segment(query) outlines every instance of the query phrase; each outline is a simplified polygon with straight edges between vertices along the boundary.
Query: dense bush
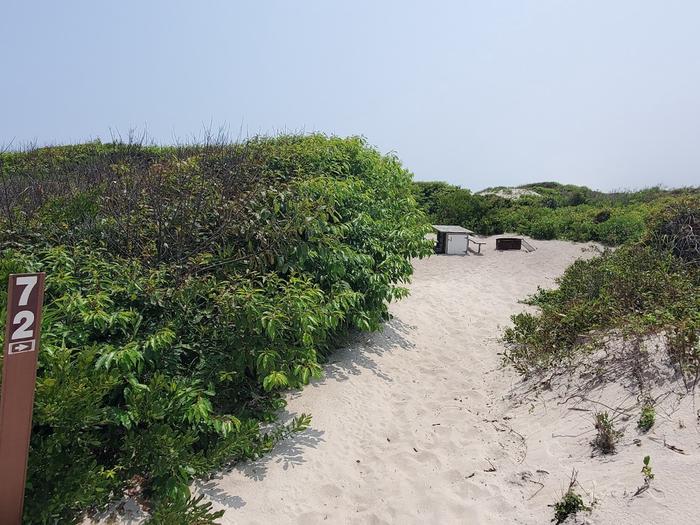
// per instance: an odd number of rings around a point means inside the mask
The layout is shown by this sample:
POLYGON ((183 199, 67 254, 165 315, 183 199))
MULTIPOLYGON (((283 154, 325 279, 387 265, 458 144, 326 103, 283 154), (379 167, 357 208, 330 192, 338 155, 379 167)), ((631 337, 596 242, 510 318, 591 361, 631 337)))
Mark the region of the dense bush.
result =
POLYGON ((667 250, 688 263, 696 266, 700 266, 700 196, 690 196, 669 202, 666 206, 662 208, 651 218, 650 225, 646 238, 646 242, 662 250, 667 250))
POLYGON ((172 148, 97 143, 1 154, 0 281, 13 272, 47 271, 45 308, 29 465, 25 515, 26 523, 69 522, 86 509, 99 507, 129 489, 143 494, 154 504, 153 520, 170 524, 177 514, 204 523, 213 515, 189 495, 189 481, 228 461, 265 454, 277 440, 310 424, 308 415, 262 432, 260 422, 272 422, 283 402, 279 390, 299 387, 320 374, 320 360, 347 329, 375 330, 388 317, 387 302, 407 294, 404 284, 412 272, 410 258, 429 254, 425 215, 415 206, 410 176, 395 158, 382 156, 358 139, 295 136, 253 140, 243 144, 172 148))
POLYGON ((578 350, 582 345, 614 329, 623 335, 665 334, 672 357, 685 369, 697 371, 700 364, 700 349, 698 345, 700 329, 700 269, 696 264, 696 252, 685 248, 695 245, 684 240, 697 235, 696 230, 686 228, 688 224, 696 225, 700 213, 699 199, 685 199, 667 203, 650 216, 645 241, 627 244, 614 251, 606 251, 599 257, 577 261, 567 269, 554 290, 541 290, 529 299, 529 303, 539 307, 539 314, 521 313, 513 317, 514 326, 506 330, 505 339, 509 344, 508 358, 523 371, 533 366, 545 366, 578 350))
POLYGON ((556 183, 538 183, 521 186, 515 190, 536 192, 516 197, 509 188, 492 188, 478 194, 441 182, 414 182, 414 191, 418 201, 434 223, 461 225, 483 235, 501 234, 505 232, 515 232, 538 239, 561 239, 581 242, 596 241, 612 246, 641 239, 645 231, 645 222, 659 206, 681 199, 685 195, 698 195, 697 189, 691 189, 669 191, 653 188, 632 192, 600 193, 581 186, 563 185, 556 183))

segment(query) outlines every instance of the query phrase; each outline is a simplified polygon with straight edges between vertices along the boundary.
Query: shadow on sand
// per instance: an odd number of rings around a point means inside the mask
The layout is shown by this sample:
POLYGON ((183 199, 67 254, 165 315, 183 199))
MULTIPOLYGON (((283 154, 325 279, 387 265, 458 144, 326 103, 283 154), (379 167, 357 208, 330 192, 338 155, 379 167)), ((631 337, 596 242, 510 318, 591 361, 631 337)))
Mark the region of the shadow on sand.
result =
MULTIPOLYGON (((392 378, 380 370, 375 361, 376 357, 386 352, 398 349, 405 350, 416 347, 407 337, 413 327, 395 318, 384 324, 380 331, 372 333, 354 332, 347 336, 338 349, 331 354, 324 370, 323 378, 313 381, 310 386, 317 387, 329 381, 343 381, 367 369, 385 381, 392 381, 392 378)), ((271 463, 282 464, 283 469, 293 468, 304 463, 304 452, 309 448, 316 448, 323 439, 324 432, 310 428, 278 443, 270 453, 259 459, 234 465, 214 475, 206 481, 195 482, 196 490, 210 500, 231 509, 239 509, 247 504, 241 497, 228 494, 216 482, 235 469, 248 478, 257 481, 264 479, 271 463)), ((279 414, 275 426, 289 423, 297 414, 284 410, 279 414)), ((302 394, 302 390, 289 393, 289 398, 294 398, 302 394)))
MULTIPOLYGON (((213 475, 209 479, 194 482, 198 493, 204 494, 207 499, 229 508, 236 509, 243 507, 247 504, 241 497, 229 494, 218 485, 217 481, 223 479, 227 473, 237 470, 250 479, 257 481, 262 481, 267 473, 269 464, 273 463, 282 464, 283 470, 300 465, 305 462, 303 454, 307 448, 316 448, 323 439, 324 432, 310 428, 304 431, 278 443, 270 453, 256 460, 239 463, 213 475)), ((287 424, 296 415, 285 411, 279 417, 275 425, 287 424)))
MULTIPOLYGON (((415 327, 409 325, 396 318, 394 318, 384 324, 381 330, 372 333, 360 332, 353 332, 347 337, 338 350, 334 351, 329 357, 328 362, 324 368, 324 377, 312 383, 314 387, 322 385, 328 381, 340 381, 347 380, 350 376, 359 374, 364 370, 370 371, 385 381, 392 381, 391 377, 379 369, 374 358, 388 351, 399 349, 406 350, 414 348, 415 344, 408 339, 408 335, 415 327)), ((301 394, 295 392, 295 396, 301 394)))

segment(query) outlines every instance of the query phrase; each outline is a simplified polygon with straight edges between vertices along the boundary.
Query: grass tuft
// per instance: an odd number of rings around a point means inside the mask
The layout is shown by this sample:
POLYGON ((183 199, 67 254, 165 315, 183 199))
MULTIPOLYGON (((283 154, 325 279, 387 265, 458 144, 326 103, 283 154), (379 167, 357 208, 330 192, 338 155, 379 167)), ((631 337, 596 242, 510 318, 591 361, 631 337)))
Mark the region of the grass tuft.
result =
POLYGON ((616 444, 619 439, 621 432, 615 429, 613 421, 607 412, 600 412, 595 415, 595 423, 594 425, 597 432, 596 436, 592 444, 594 447, 604 454, 613 454, 616 450, 616 444))
POLYGON ((577 483, 577 473, 574 469, 568 487, 560 500, 553 505, 554 509, 554 517, 551 521, 556 523, 557 525, 565 522, 570 516, 574 516, 579 512, 586 511, 590 511, 591 507, 586 505, 581 495, 574 490, 577 483))

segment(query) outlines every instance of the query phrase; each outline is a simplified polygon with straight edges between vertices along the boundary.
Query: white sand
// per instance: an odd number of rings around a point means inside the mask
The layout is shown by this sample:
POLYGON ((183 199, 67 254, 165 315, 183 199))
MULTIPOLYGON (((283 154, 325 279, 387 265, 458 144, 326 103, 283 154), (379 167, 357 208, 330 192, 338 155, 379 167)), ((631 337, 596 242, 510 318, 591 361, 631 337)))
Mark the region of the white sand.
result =
POLYGON ((360 335, 332 356, 325 378, 290 396, 286 417, 304 412, 314 415, 311 429, 278 445, 272 453, 258 461, 241 465, 197 486, 218 509, 226 509, 223 524, 401 523, 494 523, 549 523, 554 513, 549 506, 563 494, 573 467, 579 471, 580 491, 586 500, 597 499, 593 512, 579 517, 589 523, 699 523, 695 510, 700 500, 700 476, 698 422, 691 398, 665 397, 657 426, 645 436, 635 429, 638 412, 636 396, 616 384, 578 393, 616 408, 620 403, 629 408, 629 421, 620 412, 615 423, 627 428, 616 456, 591 457, 593 414, 599 405, 576 398, 564 404, 560 398, 567 383, 580 387, 583 381, 567 375, 551 380, 552 389, 537 396, 532 390, 538 382, 524 382, 512 369, 502 367, 498 339, 511 314, 528 308, 516 302, 541 286, 549 287, 570 263, 583 255, 583 245, 556 241, 532 241, 536 252, 495 252, 492 237, 479 256, 437 256, 416 262, 411 297, 391 306, 394 318, 381 333, 360 335), (642 483, 641 467, 644 454, 651 454, 656 477, 649 490, 634 499, 631 495, 642 483), (675 452, 663 444, 663 437, 687 453, 675 452), (631 443, 639 437, 641 446, 631 443))
POLYGON ((516 200, 524 196, 535 196, 539 197, 540 193, 536 192, 536 191, 524 188, 501 188, 491 191, 487 190, 476 193, 482 196, 490 195, 494 195, 503 198, 512 200, 516 200))

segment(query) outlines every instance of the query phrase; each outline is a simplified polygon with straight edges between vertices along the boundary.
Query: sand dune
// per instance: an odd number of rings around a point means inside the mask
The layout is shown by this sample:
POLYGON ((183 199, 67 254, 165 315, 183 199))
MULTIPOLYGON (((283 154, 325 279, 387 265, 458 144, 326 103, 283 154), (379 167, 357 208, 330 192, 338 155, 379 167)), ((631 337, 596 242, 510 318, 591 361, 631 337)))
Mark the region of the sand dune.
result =
POLYGON ((695 523, 691 504, 700 494, 700 487, 690 479, 692 472, 699 472, 697 420, 692 399, 671 394, 663 399, 659 423, 649 435, 640 436, 635 428, 637 400, 624 386, 614 381, 603 388, 584 388, 587 366, 582 364, 584 379, 564 374, 543 385, 539 380, 526 381, 501 363, 499 337, 511 314, 528 308, 517 301, 541 287, 552 287, 555 278, 576 258, 590 256, 584 245, 558 241, 534 242, 536 252, 495 252, 492 237, 480 256, 437 256, 416 262, 410 297, 390 307, 394 317, 380 333, 356 335, 325 366, 325 378, 290 396, 285 418, 305 411, 314 415, 311 429, 283 443, 261 460, 240 465, 196 486, 219 509, 226 509, 223 524, 399 523, 548 524, 554 514, 550 506, 563 494, 573 468, 579 471, 580 490, 587 501, 598 500, 592 513, 578 516, 581 523, 695 523), (601 404, 612 407, 619 427, 627 426, 619 454, 609 457, 590 457, 594 410, 601 404), (650 454, 657 477, 648 491, 637 497, 630 496, 642 482, 641 467, 644 454, 650 454), (667 435, 684 454, 663 445, 667 435), (562 396, 572 396, 565 404, 562 396))

